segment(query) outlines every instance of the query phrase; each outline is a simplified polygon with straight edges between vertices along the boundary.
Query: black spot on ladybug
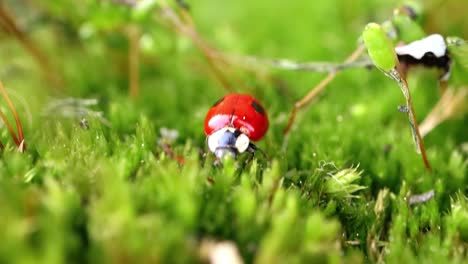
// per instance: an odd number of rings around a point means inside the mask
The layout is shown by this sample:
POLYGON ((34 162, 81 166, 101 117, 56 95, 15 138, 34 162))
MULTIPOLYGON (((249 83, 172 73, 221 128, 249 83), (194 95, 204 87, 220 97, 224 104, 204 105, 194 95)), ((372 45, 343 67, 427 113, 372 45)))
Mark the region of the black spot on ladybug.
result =
POLYGON ((263 115, 265 115, 265 111, 262 106, 257 103, 256 101, 252 101, 251 106, 259 113, 263 115))
POLYGON ((222 97, 222 98, 216 101, 212 106, 213 107, 217 106, 218 105, 223 101, 225 97, 222 97))

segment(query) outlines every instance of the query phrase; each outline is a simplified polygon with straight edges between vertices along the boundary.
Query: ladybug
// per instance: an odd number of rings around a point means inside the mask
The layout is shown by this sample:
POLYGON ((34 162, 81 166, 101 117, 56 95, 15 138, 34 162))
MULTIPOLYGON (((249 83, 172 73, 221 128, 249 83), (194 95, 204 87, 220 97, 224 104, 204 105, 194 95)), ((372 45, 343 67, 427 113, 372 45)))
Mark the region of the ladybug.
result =
POLYGON ((213 104, 207 113, 204 123, 204 131, 207 137, 207 144, 210 151, 214 153, 217 158, 222 159, 227 153, 235 158, 238 154, 248 151, 253 152, 258 148, 250 141, 258 141, 265 135, 268 129, 269 123, 265 109, 256 99, 249 95, 241 94, 228 94, 213 104))

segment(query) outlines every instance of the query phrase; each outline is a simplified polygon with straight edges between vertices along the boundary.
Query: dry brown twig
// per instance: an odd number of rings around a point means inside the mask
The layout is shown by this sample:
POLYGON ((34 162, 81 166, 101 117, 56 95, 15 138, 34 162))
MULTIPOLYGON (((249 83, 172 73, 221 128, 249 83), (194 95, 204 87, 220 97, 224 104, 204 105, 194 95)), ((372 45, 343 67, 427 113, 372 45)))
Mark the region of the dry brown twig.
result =
MULTIPOLYGON (((299 109, 307 105, 318 94, 335 78, 338 72, 336 71, 331 72, 305 96, 303 98, 296 102, 292 110, 289 118, 288 123, 284 131, 284 134, 287 135, 290 131, 295 120, 296 114, 299 109)), ((345 61, 345 63, 351 63, 357 60, 364 51, 365 49, 364 45, 360 45, 345 61)))
POLYGON ((58 88, 63 87, 63 82, 51 65, 46 55, 30 37, 19 27, 10 11, 5 7, 3 3, 0 3, 0 28, 7 33, 13 36, 23 47, 27 51, 40 67, 48 81, 58 88))
POLYGON ((129 79, 129 93, 131 97, 135 99, 139 96, 139 89, 140 91, 139 84, 140 82, 139 77, 139 71, 140 51, 139 47, 140 33, 139 28, 135 25, 130 25, 127 29, 127 36, 129 43, 128 61, 129 79))
POLYGON ((249 91, 252 88, 238 77, 235 70, 241 69, 245 70, 249 73, 253 74, 261 80, 272 81, 278 81, 278 77, 273 77, 265 73, 265 67, 251 67, 248 63, 248 58, 252 59, 253 57, 235 55, 231 55, 220 51, 209 44, 202 38, 198 32, 195 24, 189 12, 186 4, 178 2, 180 9, 176 11, 169 6, 162 6, 160 10, 165 21, 169 23, 173 30, 191 39, 195 46, 201 51, 207 62, 209 67, 209 74, 215 78, 227 92, 232 92, 236 90, 241 89, 249 91))
POLYGON ((280 58, 263 58, 255 56, 234 55, 226 54, 225 56, 231 63, 252 71, 258 71, 267 68, 291 71, 314 72, 321 72, 330 73, 352 68, 365 68, 374 66, 373 62, 368 57, 358 61, 341 63, 323 62, 299 62, 288 59, 280 58))
POLYGON ((221 56, 216 50, 208 45, 199 35, 193 22, 193 21, 188 13, 184 8, 180 10, 181 15, 177 14, 170 6, 164 6, 160 9, 163 16, 171 25, 176 31, 185 36, 190 38, 194 44, 203 54, 208 63, 209 66, 216 78, 227 91, 232 92, 233 88, 228 80, 224 75, 221 69, 223 69, 217 64, 220 62, 222 63, 226 61, 220 60, 221 56))
POLYGON ((445 121, 456 116, 468 112, 467 98, 468 100, 468 87, 464 86, 456 89, 454 88, 449 88, 444 92, 442 96, 437 103, 432 109, 431 111, 421 123, 420 128, 421 136, 424 137, 440 124, 445 121))

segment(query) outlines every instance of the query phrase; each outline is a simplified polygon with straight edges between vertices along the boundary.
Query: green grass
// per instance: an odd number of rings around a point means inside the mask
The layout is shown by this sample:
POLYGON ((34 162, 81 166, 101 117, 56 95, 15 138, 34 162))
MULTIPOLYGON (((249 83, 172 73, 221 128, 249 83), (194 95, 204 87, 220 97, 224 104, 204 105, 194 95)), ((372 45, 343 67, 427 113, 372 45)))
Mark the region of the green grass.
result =
MULTIPOLYGON (((206 151, 203 121, 208 108, 226 92, 212 75, 201 53, 190 40, 171 31, 159 17, 149 17, 138 22, 144 38, 140 61, 140 95, 136 100, 128 96, 128 43, 123 31, 128 22, 120 18, 128 15, 126 7, 108 10, 89 0, 79 6, 68 0, 56 5, 54 1, 8 1, 6 5, 26 32, 47 57, 63 84, 58 91, 44 76, 41 68, 11 35, 0 33, 0 78, 16 104, 25 129, 26 153, 18 152, 4 125, 0 126, 0 139, 6 146, 0 155, 0 263, 157 263, 202 262, 201 245, 207 241, 233 241, 246 263, 356 263, 363 262, 412 263, 467 263, 468 235, 467 114, 444 123, 424 138, 433 173, 429 173, 415 152, 406 115, 396 110, 405 100, 396 84, 376 70, 353 69, 339 74, 315 103, 301 111, 284 150, 283 130, 293 104, 326 75, 317 73, 272 71, 271 75, 283 82, 273 81, 235 69, 233 73, 241 80, 234 91, 252 94, 266 106, 270 120, 270 130, 258 145, 267 155, 258 155, 250 162, 247 157, 226 161, 223 167, 213 167, 213 155, 200 155, 206 151), (101 112, 111 125, 106 127, 98 118, 88 117, 89 130, 80 125, 80 119, 64 118, 42 112, 52 98, 97 98, 99 102, 92 110, 101 112), (179 137, 171 143, 175 153, 185 158, 183 166, 162 150, 160 128, 177 129, 179 137), (436 196, 425 203, 408 205, 409 196, 433 190, 436 196)), ((371 21, 381 22, 390 16, 399 1, 266 1, 204 1, 189 1, 191 14, 201 34, 210 44, 228 53, 249 54, 272 58, 289 58, 300 61, 341 61, 352 52, 365 25, 371 21)), ((468 37, 467 3, 454 1, 425 1, 425 31, 468 37)), ((432 71, 416 70, 408 79, 419 120, 425 116, 438 99, 437 76, 432 71)), ((454 73, 453 84, 467 84, 468 76, 454 73)), ((0 100, 0 109, 8 113, 5 101, 0 100)))

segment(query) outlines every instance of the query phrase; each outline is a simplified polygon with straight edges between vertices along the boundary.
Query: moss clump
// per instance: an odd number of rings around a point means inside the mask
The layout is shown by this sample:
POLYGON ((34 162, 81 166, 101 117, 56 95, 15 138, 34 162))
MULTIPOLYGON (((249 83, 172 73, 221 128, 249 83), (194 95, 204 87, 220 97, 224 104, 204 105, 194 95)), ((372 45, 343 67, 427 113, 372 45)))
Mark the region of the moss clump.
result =
MULTIPOLYGON (((298 121, 284 146, 283 130, 293 104, 321 79, 321 74, 292 72, 257 72, 253 75, 237 68, 223 68, 236 91, 253 94, 265 105, 271 121, 270 130, 258 145, 267 155, 243 156, 237 161, 227 160, 222 168, 213 166, 213 155, 205 155, 204 115, 213 102, 226 93, 212 77, 212 71, 190 39, 170 29, 149 1, 142 14, 134 15, 123 1, 45 1, 34 5, 20 1, 8 1, 5 6, 34 44, 45 55, 53 74, 62 78, 62 85, 54 85, 14 35, 3 33, 0 45, 0 78, 10 94, 23 123, 27 150, 20 154, 4 126, 0 124, 0 141, 6 144, 0 155, 0 263, 81 263, 92 262, 129 263, 182 263, 202 261, 202 244, 226 242, 236 247, 242 259, 248 263, 368 262, 409 262, 466 263, 468 237, 466 116, 444 123, 424 138, 433 173, 426 171, 414 149, 406 118, 395 107, 403 103, 400 92, 391 81, 375 70, 355 69, 343 72, 329 86, 326 94, 311 107, 298 113, 298 121), (128 28, 139 30, 140 42, 138 78, 139 97, 129 98, 127 86, 135 81, 129 72, 129 55, 135 46, 128 28), (52 98, 98 99, 96 104, 66 104, 51 113, 45 111, 52 98), (435 196, 425 202, 409 205, 410 197, 433 190, 435 196)), ((362 1, 351 6, 347 1, 255 1, 204 1, 190 1, 190 12, 200 33, 210 44, 230 53, 255 54, 267 57, 284 57, 301 60, 340 61, 355 48, 358 35, 370 19, 384 20, 396 3, 362 1)), ((467 35, 466 15, 456 24, 457 12, 468 8, 463 2, 453 6, 448 2, 443 9, 425 5, 430 28, 445 35, 467 35)), ((416 110, 423 117, 439 99, 433 72, 421 70, 408 77, 416 110)), ((467 84, 467 76, 455 73, 456 82, 467 84)))

